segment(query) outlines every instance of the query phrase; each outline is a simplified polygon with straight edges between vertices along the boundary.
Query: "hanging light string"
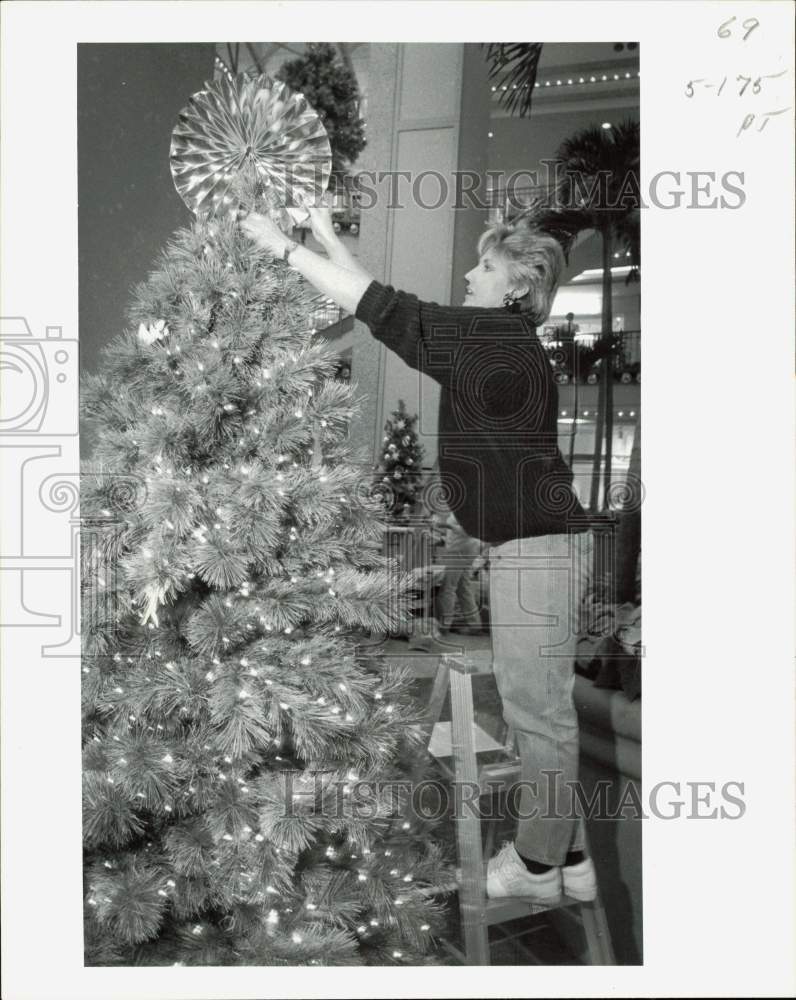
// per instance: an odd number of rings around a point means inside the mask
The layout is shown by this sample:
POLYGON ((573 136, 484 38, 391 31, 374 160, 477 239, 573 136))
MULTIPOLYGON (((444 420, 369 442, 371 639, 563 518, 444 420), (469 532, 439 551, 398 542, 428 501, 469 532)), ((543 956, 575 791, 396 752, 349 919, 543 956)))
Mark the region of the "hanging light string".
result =
MULTIPOLYGON (((581 86, 600 85, 604 83, 611 83, 640 78, 640 71, 624 71, 620 72, 610 71, 606 73, 596 73, 580 74, 576 76, 554 77, 544 80, 537 80, 534 84, 534 88, 538 88, 554 86, 581 86)), ((519 84, 496 86, 491 86, 492 93, 527 88, 528 84, 519 84)))

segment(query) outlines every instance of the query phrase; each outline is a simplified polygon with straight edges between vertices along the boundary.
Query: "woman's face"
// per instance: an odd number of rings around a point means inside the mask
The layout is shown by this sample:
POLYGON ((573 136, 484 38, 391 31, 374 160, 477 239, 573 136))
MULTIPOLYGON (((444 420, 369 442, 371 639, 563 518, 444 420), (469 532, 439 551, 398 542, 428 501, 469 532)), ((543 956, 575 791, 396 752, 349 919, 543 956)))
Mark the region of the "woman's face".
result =
POLYGON ((502 256, 489 249, 482 255, 477 265, 465 275, 465 297, 462 305, 483 308, 503 307, 504 303, 504 296, 513 289, 507 265, 502 256))

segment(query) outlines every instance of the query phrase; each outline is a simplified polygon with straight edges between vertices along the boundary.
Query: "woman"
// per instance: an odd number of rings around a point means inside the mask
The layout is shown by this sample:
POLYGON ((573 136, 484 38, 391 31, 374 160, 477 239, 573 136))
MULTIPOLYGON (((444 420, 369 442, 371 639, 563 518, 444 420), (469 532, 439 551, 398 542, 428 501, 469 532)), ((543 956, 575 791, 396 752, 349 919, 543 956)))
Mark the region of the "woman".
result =
POLYGON ((441 478, 456 499, 455 516, 467 534, 490 545, 490 598, 494 669, 505 720, 515 732, 522 764, 516 840, 488 862, 487 891, 491 897, 522 896, 542 904, 555 905, 562 893, 583 900, 595 898, 596 884, 592 860, 584 857, 583 827, 577 816, 573 786, 577 779, 578 749, 577 719, 572 700, 579 608, 591 561, 591 533, 557 444, 557 391, 548 359, 535 330, 547 318, 565 260, 557 240, 525 223, 497 226, 485 232, 478 243, 478 264, 466 274, 463 306, 442 307, 377 282, 349 253, 334 232, 328 209, 307 206, 313 233, 329 258, 291 241, 269 218, 252 213, 240 224, 260 247, 287 262, 320 291, 367 325, 374 336, 410 365, 441 383, 438 449, 441 478))

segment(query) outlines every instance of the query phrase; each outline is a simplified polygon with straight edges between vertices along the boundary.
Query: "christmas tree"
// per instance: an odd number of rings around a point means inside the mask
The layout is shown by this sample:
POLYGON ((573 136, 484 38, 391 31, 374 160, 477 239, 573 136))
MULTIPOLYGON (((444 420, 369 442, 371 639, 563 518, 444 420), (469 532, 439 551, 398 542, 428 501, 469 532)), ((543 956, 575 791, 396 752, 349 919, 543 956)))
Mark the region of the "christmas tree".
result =
POLYGON ((419 964, 432 962, 444 912, 428 889, 450 879, 429 824, 407 809, 406 794, 395 791, 418 749, 407 679, 356 656, 362 635, 392 631, 406 618, 407 584, 380 553, 384 511, 348 451, 345 431, 355 406, 349 386, 333 378, 336 358, 314 340, 305 284, 288 266, 255 249, 232 216, 203 218, 175 234, 146 282, 135 289, 128 328, 105 349, 101 372, 83 377, 82 416, 97 426, 98 444, 82 475, 85 947, 90 965, 186 965, 419 964))
POLYGON ((409 416, 404 401, 399 399, 399 406, 385 424, 385 434, 382 441, 384 451, 380 463, 374 492, 381 496, 386 507, 395 519, 407 518, 418 499, 421 485, 423 450, 416 431, 417 415, 409 416))

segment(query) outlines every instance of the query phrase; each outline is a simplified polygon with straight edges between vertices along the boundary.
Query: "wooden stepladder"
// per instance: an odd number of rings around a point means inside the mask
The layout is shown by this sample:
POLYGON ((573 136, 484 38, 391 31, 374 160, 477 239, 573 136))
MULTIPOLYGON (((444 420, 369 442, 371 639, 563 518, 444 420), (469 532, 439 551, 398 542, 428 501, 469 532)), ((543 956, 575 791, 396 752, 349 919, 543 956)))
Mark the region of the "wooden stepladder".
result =
MULTIPOLYGON (((549 907, 518 898, 489 900, 486 895, 486 868, 482 838, 482 821, 477 803, 486 796, 495 794, 500 787, 506 788, 521 775, 519 761, 511 732, 504 744, 496 742, 475 724, 472 677, 492 674, 492 650, 440 656, 427 713, 421 727, 427 738, 429 751, 444 774, 461 789, 479 789, 463 807, 455 821, 460 874, 458 889, 464 952, 450 948, 465 965, 490 965, 490 929, 522 917, 549 911, 563 929, 568 920, 581 926, 586 944, 584 957, 590 965, 615 965, 608 925, 599 892, 594 902, 582 903, 564 896, 560 904, 549 907), (448 691, 450 692, 451 724, 439 722, 448 691), (479 763, 478 755, 486 752, 502 758, 496 763, 479 763)), ((487 840, 487 853, 493 853, 495 827, 492 823, 487 840)))

